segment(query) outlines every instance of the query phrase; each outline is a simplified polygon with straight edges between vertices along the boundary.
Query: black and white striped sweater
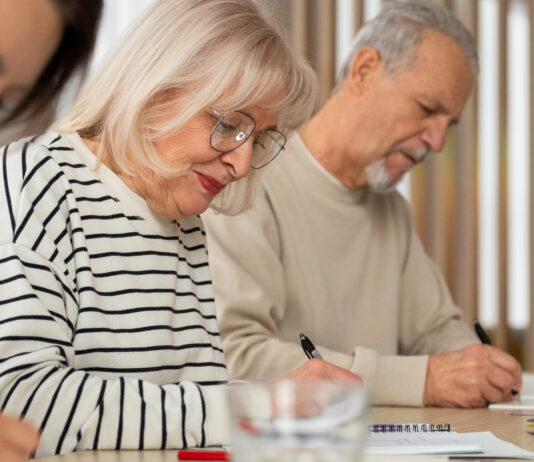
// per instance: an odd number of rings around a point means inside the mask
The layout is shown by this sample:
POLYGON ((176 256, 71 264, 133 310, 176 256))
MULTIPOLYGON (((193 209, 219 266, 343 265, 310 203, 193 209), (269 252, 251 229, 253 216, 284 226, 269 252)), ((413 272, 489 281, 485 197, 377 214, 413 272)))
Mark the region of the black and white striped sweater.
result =
POLYGON ((1 149, 0 173, 0 406, 3 412, 22 416, 43 432, 37 456, 86 449, 109 448, 173 448, 225 443, 227 431, 223 384, 228 380, 217 324, 203 228, 199 216, 173 222, 157 215, 111 171, 104 166, 95 171, 96 159, 77 135, 49 133, 32 140, 22 140, 1 149))

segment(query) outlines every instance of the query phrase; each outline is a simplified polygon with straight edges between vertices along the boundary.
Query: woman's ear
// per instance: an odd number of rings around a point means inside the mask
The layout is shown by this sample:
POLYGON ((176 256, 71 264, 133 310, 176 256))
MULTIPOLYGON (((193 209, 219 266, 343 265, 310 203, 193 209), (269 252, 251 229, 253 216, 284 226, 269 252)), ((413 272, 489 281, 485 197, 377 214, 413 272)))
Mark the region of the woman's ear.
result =
POLYGON ((375 82, 378 76, 378 74, 382 72, 382 63, 380 53, 375 49, 369 47, 365 47, 358 51, 353 60, 348 74, 346 79, 349 88, 353 91, 360 95, 367 91, 375 82))

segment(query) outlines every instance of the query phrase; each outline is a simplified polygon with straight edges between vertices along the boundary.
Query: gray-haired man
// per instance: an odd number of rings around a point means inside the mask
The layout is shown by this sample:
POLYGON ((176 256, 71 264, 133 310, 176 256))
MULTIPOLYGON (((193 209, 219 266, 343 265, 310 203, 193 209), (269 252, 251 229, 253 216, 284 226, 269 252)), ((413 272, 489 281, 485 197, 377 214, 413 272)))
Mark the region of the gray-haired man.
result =
POLYGON ((206 216, 211 264, 223 344, 232 375, 248 379, 280 377, 306 360, 298 344, 298 334, 302 331, 315 342, 324 359, 361 375, 373 391, 375 404, 463 406, 482 406, 489 402, 511 399, 510 391, 521 387, 521 368, 515 359, 495 348, 480 344, 470 328, 464 324, 438 269, 426 254, 413 228, 408 206, 393 187, 403 175, 432 152, 442 151, 448 128, 456 123, 472 90, 474 76, 478 70, 478 58, 473 39, 453 13, 429 1, 389 1, 379 16, 366 24, 356 37, 353 53, 342 70, 336 91, 323 107, 288 143, 287 151, 265 172, 255 206, 242 217, 206 216))

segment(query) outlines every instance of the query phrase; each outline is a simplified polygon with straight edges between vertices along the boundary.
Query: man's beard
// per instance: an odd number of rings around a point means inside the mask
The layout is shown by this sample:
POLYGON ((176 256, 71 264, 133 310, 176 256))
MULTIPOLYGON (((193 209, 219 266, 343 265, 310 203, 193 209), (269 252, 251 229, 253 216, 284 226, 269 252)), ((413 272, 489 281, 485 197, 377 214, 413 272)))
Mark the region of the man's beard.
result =
POLYGON ((396 183, 390 177, 388 173, 386 167, 386 159, 384 158, 366 167, 365 172, 368 187, 373 191, 377 193, 386 193, 391 191, 395 189, 396 183))
MULTIPOLYGON (((398 183, 404 175, 404 173, 400 175, 397 179, 393 180, 387 170, 386 163, 387 156, 371 164, 365 168, 365 173, 368 187, 373 191, 377 193, 385 193, 393 191, 398 183)), ((422 163, 431 152, 425 147, 416 149, 408 153, 409 157, 413 159, 418 163, 422 163)))

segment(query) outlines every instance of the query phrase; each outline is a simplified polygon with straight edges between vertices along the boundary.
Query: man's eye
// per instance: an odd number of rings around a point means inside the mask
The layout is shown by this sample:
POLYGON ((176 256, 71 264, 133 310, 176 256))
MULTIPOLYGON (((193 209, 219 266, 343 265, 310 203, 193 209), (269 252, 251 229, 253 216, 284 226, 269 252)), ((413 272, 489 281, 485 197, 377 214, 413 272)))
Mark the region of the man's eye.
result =
POLYGON ((429 107, 424 104, 420 103, 418 103, 420 107, 425 114, 430 115, 434 113, 434 111, 433 109, 429 107))

